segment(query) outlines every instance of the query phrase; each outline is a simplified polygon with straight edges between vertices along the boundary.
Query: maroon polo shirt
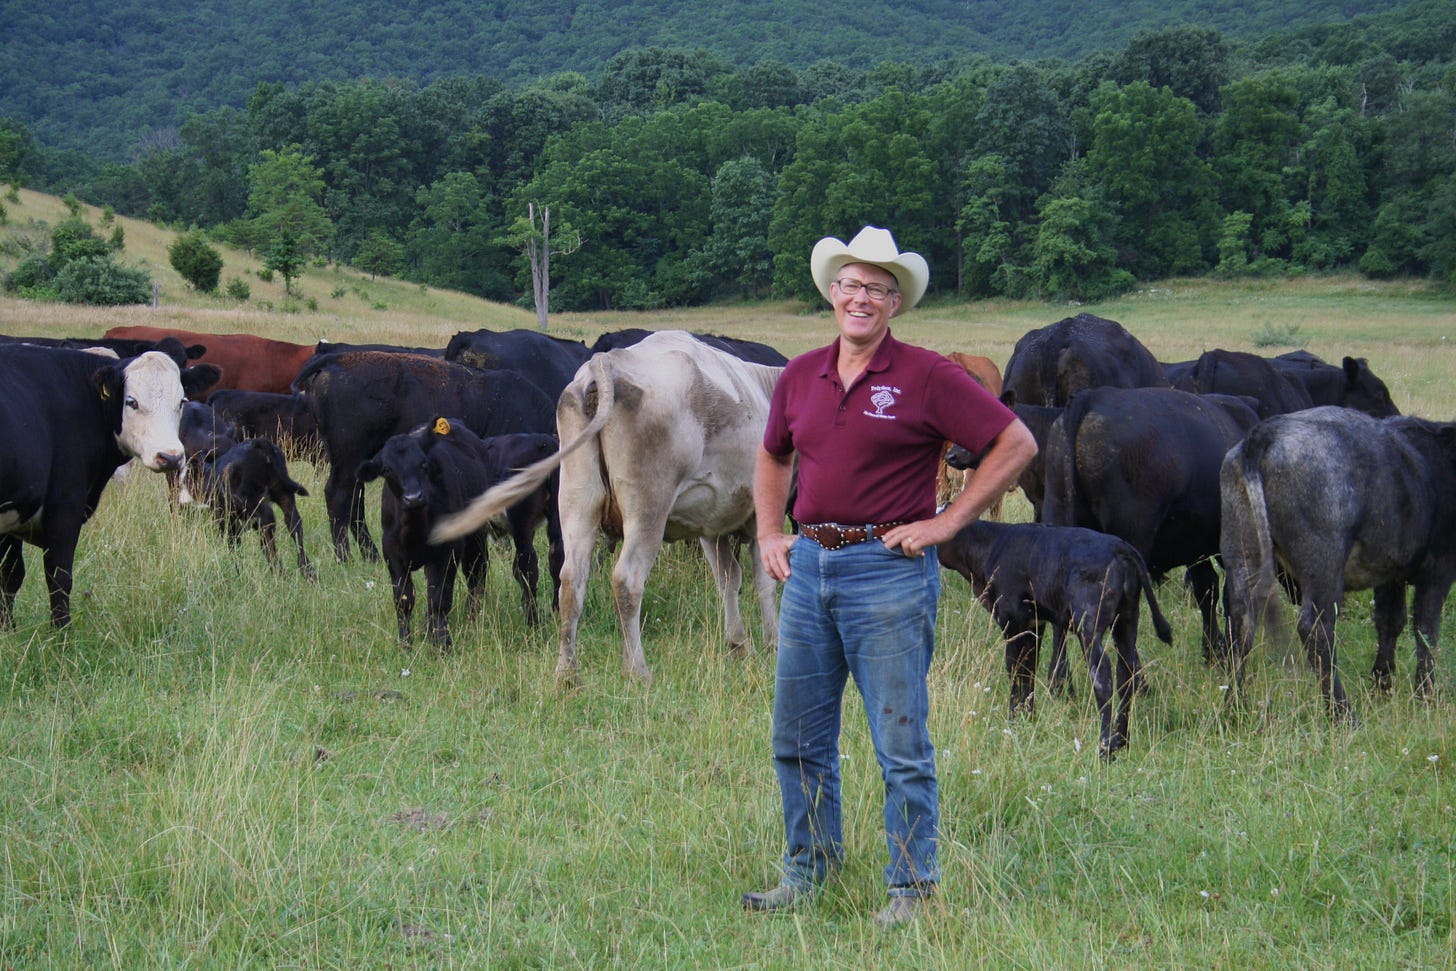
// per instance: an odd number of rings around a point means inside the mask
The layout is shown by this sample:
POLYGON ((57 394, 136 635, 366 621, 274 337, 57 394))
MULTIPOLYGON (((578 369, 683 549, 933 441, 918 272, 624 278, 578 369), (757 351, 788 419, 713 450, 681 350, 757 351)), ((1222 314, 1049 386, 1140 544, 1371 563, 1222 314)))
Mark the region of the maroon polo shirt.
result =
POLYGON ((955 363, 933 351, 896 341, 888 331, 869 366, 846 392, 836 375, 840 340, 792 359, 775 385, 763 445, 776 457, 798 452, 798 490, 792 513, 799 522, 856 524, 925 519, 934 515, 936 475, 943 441, 950 440, 978 454, 1015 419, 1014 414, 955 363))

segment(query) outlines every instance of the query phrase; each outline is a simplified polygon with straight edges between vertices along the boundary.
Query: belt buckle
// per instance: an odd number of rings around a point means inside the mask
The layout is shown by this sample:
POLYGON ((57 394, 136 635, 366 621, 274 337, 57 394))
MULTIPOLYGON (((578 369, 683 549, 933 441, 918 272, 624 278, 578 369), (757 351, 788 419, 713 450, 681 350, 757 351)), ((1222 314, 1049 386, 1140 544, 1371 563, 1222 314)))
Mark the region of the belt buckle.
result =
POLYGON ((834 551, 846 545, 847 539, 844 530, 837 524, 826 524, 820 527, 820 531, 831 531, 834 541, 832 546, 823 544, 827 550, 834 551))

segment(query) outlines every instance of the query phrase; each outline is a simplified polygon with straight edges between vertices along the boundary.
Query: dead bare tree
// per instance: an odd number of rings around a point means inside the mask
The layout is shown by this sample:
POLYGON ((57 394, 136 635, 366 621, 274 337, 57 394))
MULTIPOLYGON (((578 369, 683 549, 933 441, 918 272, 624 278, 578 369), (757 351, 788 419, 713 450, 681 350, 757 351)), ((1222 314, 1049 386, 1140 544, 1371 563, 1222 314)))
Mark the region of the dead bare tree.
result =
POLYGON ((530 264, 534 302, 539 330, 546 331, 548 326, 550 271, 550 260, 553 255, 564 256, 576 251, 583 243, 582 236, 573 232, 565 248, 551 250, 550 208, 544 206, 540 208, 540 220, 538 225, 536 204, 528 203, 529 232, 525 236, 524 246, 530 264))

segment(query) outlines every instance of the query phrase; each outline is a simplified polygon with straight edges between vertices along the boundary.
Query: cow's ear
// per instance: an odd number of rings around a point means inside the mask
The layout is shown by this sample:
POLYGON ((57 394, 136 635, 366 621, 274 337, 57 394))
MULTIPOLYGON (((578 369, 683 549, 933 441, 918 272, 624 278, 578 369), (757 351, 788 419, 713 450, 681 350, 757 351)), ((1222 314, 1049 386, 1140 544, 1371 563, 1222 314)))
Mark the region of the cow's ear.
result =
POLYGON ((114 400, 119 402, 124 393, 125 383, 124 371, 119 366, 107 365, 93 372, 92 380, 101 399, 107 402, 114 400))
POLYGON ((181 374, 181 380, 184 392, 190 397, 195 397, 214 385, 220 380, 222 373, 221 367, 211 364, 198 364, 182 369, 181 374))
POLYGON ((362 482, 372 482, 383 474, 383 466, 377 455, 366 460, 359 465, 357 472, 357 478, 362 482))

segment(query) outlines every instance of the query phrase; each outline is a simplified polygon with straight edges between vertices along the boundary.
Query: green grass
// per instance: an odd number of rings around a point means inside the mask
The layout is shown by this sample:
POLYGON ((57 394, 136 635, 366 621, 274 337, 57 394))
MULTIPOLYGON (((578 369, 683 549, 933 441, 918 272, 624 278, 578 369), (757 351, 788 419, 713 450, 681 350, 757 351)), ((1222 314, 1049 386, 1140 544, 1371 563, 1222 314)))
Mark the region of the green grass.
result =
MULTIPOLYGON (((38 551, 31 549, 14 631, 0 632, 0 894, 0 968, 1428 968, 1456 966, 1456 808, 1449 649, 1438 655, 1436 703, 1410 698, 1411 648, 1403 638, 1395 693, 1372 696, 1366 676, 1374 656, 1368 592, 1351 595, 1338 627, 1340 666, 1365 725, 1355 732, 1330 725, 1309 672, 1256 656, 1242 708, 1225 709, 1222 674, 1199 660, 1196 613, 1175 581, 1159 590, 1176 630, 1172 648, 1143 637, 1151 690, 1134 704, 1131 746, 1112 766, 1099 763, 1085 673, 1074 662, 1072 701, 1043 700, 1034 719, 1008 723, 1001 642, 963 580, 946 574, 932 687, 943 806, 943 891, 934 917, 894 936, 874 933, 868 918, 882 903, 881 788, 856 695, 849 693, 844 742, 848 865, 815 906, 790 917, 744 915, 737 896, 774 881, 783 837, 768 744, 774 659, 763 649, 740 659, 726 649, 706 567, 695 546, 668 546, 650 578, 643 615, 651 688, 625 681, 604 566, 594 574, 581 630, 581 687, 567 693, 554 685, 555 623, 525 627, 504 549, 496 552, 484 616, 455 618, 456 652, 447 657, 397 647, 384 567, 329 556, 320 468, 292 465, 314 496, 300 503, 319 583, 269 571, 254 538, 230 550, 206 517, 168 510, 161 480, 138 472, 110 486, 79 547, 73 627, 49 629, 38 551)), ((1177 280, 1106 305, 932 304, 895 325, 904 338, 1004 359, 1020 334, 1083 308, 1121 321, 1168 361, 1218 346, 1250 350, 1261 330, 1294 327, 1316 354, 1367 356, 1406 410, 1448 419, 1456 412, 1448 334, 1456 333, 1456 303, 1414 287, 1338 278, 1249 285, 1177 280)), ((9 332, 99 332, 109 320, 167 319, 174 327, 421 342, 480 326, 507 326, 525 312, 442 294, 437 307, 386 321, 360 299, 347 314, 224 310, 204 297, 110 314, 0 300, 9 332)), ((619 326, 679 326, 762 339, 794 352, 828 339, 828 315, 772 303, 657 315, 560 315, 552 331, 586 337, 619 326)), ((419 289, 378 280, 370 296, 401 308, 419 289)), ((321 305, 338 282, 320 270, 321 305)), ((751 631, 758 608, 744 596, 751 631)))

